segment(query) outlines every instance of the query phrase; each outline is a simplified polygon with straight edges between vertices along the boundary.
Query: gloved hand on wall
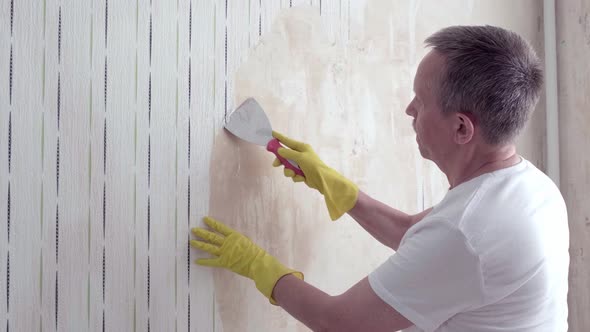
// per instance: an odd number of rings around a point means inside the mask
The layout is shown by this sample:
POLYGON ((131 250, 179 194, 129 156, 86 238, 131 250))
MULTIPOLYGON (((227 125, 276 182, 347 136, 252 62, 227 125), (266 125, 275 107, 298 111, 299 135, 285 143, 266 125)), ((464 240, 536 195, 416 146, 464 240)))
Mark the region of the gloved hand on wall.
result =
POLYGON ((257 289, 265 296, 269 299, 272 304, 277 304, 271 295, 274 288, 279 279, 286 275, 291 274, 303 280, 304 277, 302 273, 288 268, 281 264, 277 259, 255 244, 250 239, 213 218, 206 217, 202 220, 215 232, 202 228, 192 228, 192 233, 196 236, 206 241, 191 240, 190 244, 194 247, 212 254, 214 258, 205 258, 196 260, 197 264, 205 266, 226 268, 238 274, 251 279, 255 282, 257 289))
MULTIPOLYGON (((294 182, 300 182, 304 181, 308 186, 317 190, 324 196, 325 200, 331 219, 335 220, 339 218, 345 213, 352 209, 356 203, 358 195, 358 187, 349 180, 325 164, 321 160, 309 145, 289 138, 277 132, 273 131, 273 136, 290 149, 280 148, 278 150, 279 155, 285 158, 290 159, 296 162, 304 173, 305 178, 295 174, 292 170, 285 168, 284 171, 285 176, 292 178, 294 182)), ((276 158, 272 165, 278 167, 282 163, 276 158)))

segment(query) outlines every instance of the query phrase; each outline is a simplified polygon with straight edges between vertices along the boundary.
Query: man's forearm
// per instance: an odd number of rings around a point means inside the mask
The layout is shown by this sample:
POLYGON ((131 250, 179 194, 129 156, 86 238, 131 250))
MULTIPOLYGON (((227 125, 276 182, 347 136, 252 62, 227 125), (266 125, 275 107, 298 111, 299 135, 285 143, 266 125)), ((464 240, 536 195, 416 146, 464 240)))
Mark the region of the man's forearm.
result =
POLYGON ((291 275, 287 275, 280 279, 277 283, 273 291, 273 297, 281 307, 285 310, 292 316, 304 324, 313 331, 326 331, 331 329, 332 320, 328 311, 332 307, 333 297, 328 294, 297 278, 291 275))
POLYGON ((367 276, 341 295, 333 296, 327 294, 302 280, 288 274, 278 281, 273 291, 273 297, 281 307, 298 320, 314 331, 320 331, 327 332, 331 331, 344 332, 369 331, 395 331, 409 327, 412 323, 375 294, 370 285, 367 276))
POLYGON ((395 250, 399 247, 400 241, 408 229, 414 224, 423 218, 431 209, 426 210, 416 215, 410 215, 395 209, 370 197, 363 192, 359 190, 357 201, 354 207, 347 213, 352 217, 368 232, 376 239, 385 245, 395 250))

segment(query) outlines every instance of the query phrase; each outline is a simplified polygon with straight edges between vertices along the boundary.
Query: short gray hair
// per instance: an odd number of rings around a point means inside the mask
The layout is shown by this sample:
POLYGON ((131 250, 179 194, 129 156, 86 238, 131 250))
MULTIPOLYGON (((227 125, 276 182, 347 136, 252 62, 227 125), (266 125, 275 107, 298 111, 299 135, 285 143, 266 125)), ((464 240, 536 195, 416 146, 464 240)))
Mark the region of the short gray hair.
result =
POLYGON ((481 130, 483 138, 490 144, 504 144, 514 140, 526 123, 538 100, 543 81, 542 65, 534 50, 527 41, 515 33, 498 27, 488 26, 451 26, 438 31, 426 39, 425 44, 444 55, 446 63, 439 79, 438 93, 443 112, 455 112, 472 113, 481 130))

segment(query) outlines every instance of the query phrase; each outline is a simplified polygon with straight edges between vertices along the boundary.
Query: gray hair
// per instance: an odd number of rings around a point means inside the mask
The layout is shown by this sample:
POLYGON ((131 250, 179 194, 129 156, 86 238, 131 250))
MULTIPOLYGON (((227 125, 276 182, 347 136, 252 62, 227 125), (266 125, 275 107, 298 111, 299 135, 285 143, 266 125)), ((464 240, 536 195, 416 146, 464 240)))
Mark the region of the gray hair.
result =
POLYGON ((446 59, 445 67, 439 78, 438 92, 443 112, 460 112, 473 114, 476 122, 481 128, 483 138, 490 144, 504 144, 514 140, 526 123, 538 100, 543 81, 543 75, 541 63, 535 52, 528 42, 515 33, 498 27, 488 26, 451 26, 438 31, 425 40, 426 45, 441 53, 446 59))

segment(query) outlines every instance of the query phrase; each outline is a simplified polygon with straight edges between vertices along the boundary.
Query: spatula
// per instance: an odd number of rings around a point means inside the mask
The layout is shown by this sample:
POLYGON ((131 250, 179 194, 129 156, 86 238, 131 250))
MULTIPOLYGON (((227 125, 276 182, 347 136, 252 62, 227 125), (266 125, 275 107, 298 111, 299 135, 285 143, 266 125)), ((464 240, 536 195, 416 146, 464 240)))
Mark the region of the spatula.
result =
POLYGON ((296 162, 292 160, 284 158, 278 154, 278 148, 284 148, 278 140, 272 136, 272 128, 269 120, 264 111, 257 101, 253 98, 248 98, 231 114, 225 128, 235 136, 245 141, 258 145, 265 146, 267 150, 275 154, 275 155, 285 167, 293 171, 296 175, 305 176, 301 170, 296 162))

